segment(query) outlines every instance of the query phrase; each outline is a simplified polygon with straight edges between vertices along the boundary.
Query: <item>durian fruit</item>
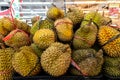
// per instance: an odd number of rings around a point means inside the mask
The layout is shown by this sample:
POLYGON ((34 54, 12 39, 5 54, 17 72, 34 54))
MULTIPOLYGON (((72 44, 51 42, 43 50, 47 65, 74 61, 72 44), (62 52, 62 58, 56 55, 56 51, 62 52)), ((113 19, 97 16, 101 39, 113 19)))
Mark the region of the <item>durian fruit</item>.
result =
MULTIPOLYGON (((8 17, 4 17, 0 20, 0 24, 1 26, 0 27, 3 27, 1 29, 6 30, 4 31, 4 35, 6 35, 11 31, 17 28, 25 31, 26 32, 30 33, 30 26, 26 23, 18 20, 14 18, 15 19, 12 19, 8 17)), ((0 33, 3 33, 3 31, 1 30, 2 32, 0 33)))
POLYGON ((112 22, 111 18, 107 17, 104 16, 103 18, 102 16, 101 25, 110 25, 112 22))
POLYGON ((12 60, 12 56, 13 56, 15 51, 11 48, 7 48, 3 49, 0 49, 0 80, 13 80, 12 75, 13 77, 13 71, 12 62, 11 58, 12 60))
POLYGON ((20 21, 16 19, 14 19, 14 23, 16 27, 17 28, 22 30, 26 32, 26 33, 30 33, 30 31, 31 27, 26 23, 22 21, 20 21))
POLYGON ((30 31, 31 27, 26 23, 21 21, 22 22, 18 22, 17 27, 17 28, 22 30, 28 33, 30 33, 30 31))
POLYGON ((40 16, 35 16, 31 18, 32 26, 36 21, 40 20, 40 16))
POLYGON ((68 44, 64 44, 56 42, 56 43, 51 44, 51 46, 49 47, 42 53, 41 58, 41 65, 44 70, 45 71, 49 74, 56 77, 60 76, 65 74, 68 69, 70 65, 71 59, 71 49, 69 45, 68 44))
POLYGON ((4 38, 3 39, 3 40, 7 46, 13 47, 14 48, 18 48, 22 46, 29 45, 30 43, 29 37, 28 34, 23 31, 19 29, 17 29, 12 31, 4 38))
POLYGON ((69 10, 66 14, 66 18, 67 16, 70 20, 71 18, 71 22, 72 21, 74 25, 81 23, 82 19, 84 18, 84 14, 82 10, 75 9, 69 8, 69 10))
POLYGON ((93 24, 91 20, 90 21, 86 21, 86 25, 82 25, 75 33, 73 40, 73 45, 74 49, 88 48, 92 47, 94 44, 96 40, 97 33, 97 29, 96 25, 93 24))
POLYGON ((101 26, 103 26, 112 24, 112 19, 109 17, 104 16, 105 14, 103 10, 102 16, 103 16, 101 20, 101 26))
POLYGON ((30 26, 24 22, 20 21, 16 19, 12 19, 8 17, 4 17, 0 19, 0 33, 4 36, 6 36, 8 33, 17 28, 23 30, 28 33, 30 33, 30 26))
POLYGON ((54 27, 54 21, 50 19, 46 18, 45 20, 39 20, 34 23, 30 30, 30 32, 33 36, 37 30, 42 29, 53 29, 54 27))
POLYGON ((8 32, 3 26, 2 20, 0 18, 0 34, 2 34, 4 36, 8 34, 8 32))
MULTIPOLYGON (((100 27, 102 23, 101 24, 102 19, 102 15, 99 13, 97 12, 99 11, 90 11, 90 12, 85 14, 84 19, 84 20, 88 21, 92 19, 92 20, 96 26, 100 27)), ((84 23, 82 24, 80 25, 87 25, 84 23)))
POLYGON ((47 17, 53 20, 57 20, 56 19, 64 17, 64 11, 56 6, 57 5, 52 4, 52 6, 48 9, 47 13, 47 17))
POLYGON ((120 57, 115 58, 111 57, 105 56, 105 59, 103 69, 104 73, 113 77, 119 77, 120 75, 120 57))
POLYGON ((120 71, 119 67, 107 67, 105 68, 104 69, 105 73, 113 77, 120 77, 120 71))
POLYGON ((113 28, 109 26, 101 26, 99 29, 98 36, 98 40, 100 44, 104 50, 106 54, 112 57, 120 57, 120 48, 119 45, 120 47, 119 41, 120 43, 120 36, 119 38, 120 32, 113 28))
POLYGON ((2 22, 4 28, 9 32, 13 30, 14 28, 15 30, 14 21, 10 20, 12 19, 8 17, 3 17, 2 20, 3 24, 2 22))
POLYGON ((103 63, 103 52, 104 51, 100 50, 97 52, 93 49, 89 48, 87 49, 79 49, 73 52, 72 54, 72 58, 80 69, 80 71, 75 67, 71 67, 70 70, 71 73, 75 75, 81 75, 86 74, 86 76, 95 76, 100 75, 98 74, 102 71, 101 70, 103 63))
POLYGON ((55 41, 55 34, 53 30, 47 29, 41 29, 37 31, 36 31, 33 37, 33 42, 41 49, 45 49, 49 47, 51 43, 54 43, 55 41))
POLYGON ((37 75, 40 71, 41 67, 40 69, 40 62, 39 57, 38 57, 30 46, 24 46, 20 48, 14 55, 12 59, 12 63, 14 70, 18 73, 23 76, 32 76, 37 75))
POLYGON ((35 22, 31 28, 30 31, 31 34, 34 35, 36 31, 40 29, 39 25, 40 27, 40 22, 42 21, 39 20, 35 22))
POLYGON ((54 24, 55 26, 55 27, 59 40, 64 41, 70 41, 72 39, 73 35, 73 25, 72 21, 68 18, 63 18, 61 19, 57 19, 54 24))
POLYGON ((39 28, 42 29, 44 28, 49 29, 53 29, 54 27, 54 21, 48 18, 45 18, 45 20, 42 20, 39 25, 39 28))
POLYGON ((120 66, 119 62, 120 64, 120 57, 114 57, 116 58, 112 57, 108 57, 108 55, 106 58, 106 55, 104 59, 105 59, 104 65, 107 66, 113 67, 117 66, 115 67, 120 66))
MULTIPOLYGON (((4 28, 3 23, 3 19, 5 18, 1 18, 0 21, 0 34, 2 34, 4 36, 8 34, 8 30, 4 28)), ((9 23, 9 22, 8 21, 8 23, 9 23)), ((7 24, 7 23, 6 22, 6 24, 7 24)))

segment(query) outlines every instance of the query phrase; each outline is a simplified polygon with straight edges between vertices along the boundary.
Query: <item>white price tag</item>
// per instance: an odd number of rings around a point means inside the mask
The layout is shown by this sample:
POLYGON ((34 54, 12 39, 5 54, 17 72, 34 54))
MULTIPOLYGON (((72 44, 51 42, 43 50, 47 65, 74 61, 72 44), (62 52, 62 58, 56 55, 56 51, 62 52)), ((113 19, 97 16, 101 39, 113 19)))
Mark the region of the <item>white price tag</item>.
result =
POLYGON ((113 4, 109 4, 109 14, 110 18, 118 18, 119 16, 119 4, 115 3, 113 4))

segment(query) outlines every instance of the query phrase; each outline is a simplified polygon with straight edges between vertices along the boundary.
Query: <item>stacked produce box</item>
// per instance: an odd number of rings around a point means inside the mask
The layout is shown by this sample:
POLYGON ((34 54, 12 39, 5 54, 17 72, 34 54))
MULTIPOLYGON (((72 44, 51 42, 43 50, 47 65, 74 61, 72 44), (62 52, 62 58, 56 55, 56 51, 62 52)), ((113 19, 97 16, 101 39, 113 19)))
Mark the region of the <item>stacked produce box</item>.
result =
POLYGON ((34 17, 32 20, 32 26, 27 25, 27 24, 16 19, 12 19, 8 17, 3 17, 5 18, 0 19, 0 43, 1 47, 0 52, 1 57, 0 60, 0 79, 3 80, 12 80, 13 78, 12 76, 17 73, 22 76, 25 77, 39 75, 43 72, 54 77, 59 77, 65 75, 66 73, 70 73, 71 75, 75 75, 88 77, 95 76, 102 74, 102 72, 108 74, 108 75, 117 77, 120 76, 120 68, 119 70, 120 63, 119 65, 120 59, 119 40, 120 32, 116 29, 110 26, 111 20, 110 18, 103 16, 96 11, 90 11, 89 13, 83 14, 85 13, 81 10, 73 8, 69 8, 69 9, 65 15, 64 11, 59 8, 53 4, 51 7, 47 12, 46 19, 44 20, 40 20, 40 17, 34 17))

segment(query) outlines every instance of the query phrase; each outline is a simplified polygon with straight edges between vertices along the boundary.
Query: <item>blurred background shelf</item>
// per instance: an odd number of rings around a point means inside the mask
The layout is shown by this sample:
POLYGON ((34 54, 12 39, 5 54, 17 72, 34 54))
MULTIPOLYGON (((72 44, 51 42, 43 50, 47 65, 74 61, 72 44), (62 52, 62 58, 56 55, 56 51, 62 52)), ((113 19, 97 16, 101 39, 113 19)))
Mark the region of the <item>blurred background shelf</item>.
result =
MULTIPOLYGON (((40 19, 45 19, 46 17, 46 13, 47 11, 50 7, 53 2, 56 6, 57 4, 57 7, 62 8, 66 13, 68 10, 68 8, 73 7, 77 7, 83 10, 85 14, 86 12, 87 14, 90 10, 94 10, 98 9, 98 12, 102 13, 103 11, 105 12, 105 16, 108 16, 108 12, 110 12, 106 9, 103 9, 103 7, 107 7, 110 3, 115 3, 120 4, 120 0, 96 0, 98 1, 94 0, 95 1, 86 0, 82 1, 84 0, 23 0, 23 2, 18 4, 20 5, 20 20, 27 21, 28 21, 29 25, 31 23, 30 20, 33 16, 37 16, 38 15, 43 18, 40 19), (90 8, 84 8, 78 7, 81 5, 86 5, 90 8), (91 8, 91 5, 95 5, 93 6, 91 8)), ((0 11, 1 11, 5 10, 9 8, 10 2, 12 0, 0 0, 0 11)), ((120 9, 119 12, 120 14, 120 9)), ((2 17, 1 15, 0 17, 2 17)))

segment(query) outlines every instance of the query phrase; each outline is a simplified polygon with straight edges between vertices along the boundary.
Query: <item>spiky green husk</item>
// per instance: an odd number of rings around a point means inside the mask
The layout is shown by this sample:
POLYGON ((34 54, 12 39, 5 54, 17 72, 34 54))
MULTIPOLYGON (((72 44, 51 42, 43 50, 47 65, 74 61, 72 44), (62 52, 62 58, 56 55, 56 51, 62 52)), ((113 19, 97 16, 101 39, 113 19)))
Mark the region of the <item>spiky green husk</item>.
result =
POLYGON ((101 26, 106 25, 108 25, 112 23, 112 19, 108 17, 102 17, 101 24, 101 26))
POLYGON ((44 70, 45 71, 51 75, 54 76, 60 76, 66 73, 66 71, 67 71, 71 61, 71 50, 69 45, 67 44, 57 43, 53 43, 50 47, 45 50, 41 56, 41 63, 42 67, 44 70))
POLYGON ((104 44, 107 42, 112 38, 119 34, 120 34, 120 32, 113 28, 109 26, 101 26, 98 33, 98 38, 100 45, 104 45, 102 48, 103 48, 106 53, 107 54, 112 57, 119 57, 120 55, 120 48, 119 45, 120 47, 119 41, 120 43, 120 39, 119 36, 116 40, 115 38, 114 40, 110 42, 105 45, 104 44))
POLYGON ((105 65, 106 66, 113 67, 117 66, 115 67, 120 66, 120 57, 115 58, 111 57, 108 57, 108 56, 104 58, 105 60, 104 66, 105 65))
POLYGON ((34 36, 33 35, 33 40, 36 45, 41 49, 45 49, 49 47, 50 44, 55 42, 55 35, 53 31, 54 30, 46 29, 41 29, 37 31, 36 32, 34 36))
POLYGON ((11 19, 12 18, 7 17, 3 17, 2 20, 3 27, 9 32, 13 30, 14 28, 15 30, 15 27, 11 19))
POLYGON ((20 30, 20 31, 17 29, 12 31, 8 34, 9 35, 5 37, 11 37, 9 38, 6 40, 4 40, 5 44, 8 46, 15 48, 19 48, 26 45, 29 45, 30 42, 29 37, 27 34, 28 33, 24 33, 26 32, 20 30), (17 30, 18 30, 18 31, 17 32, 17 30), (11 35, 12 35, 13 36, 11 36, 11 35))
MULTIPOLYGON (((98 75, 101 71, 102 66, 103 62, 103 54, 102 50, 100 50, 97 52, 93 49, 80 49, 78 50, 77 50, 72 53, 72 57, 73 59, 77 64, 80 68, 82 73, 88 74, 86 75, 88 76, 94 76, 98 75)), ((73 68, 71 68, 71 73, 75 75, 82 75, 77 69, 73 68)))
POLYGON ((33 16, 35 17, 31 18, 32 25, 34 25, 34 23, 38 21, 39 19, 40 21, 40 16, 33 16))
POLYGON ((54 21, 50 19, 46 18, 46 19, 41 21, 39 25, 39 28, 42 29, 44 28, 49 29, 53 29, 54 27, 54 21))
POLYGON ((79 22, 80 24, 84 16, 84 14, 82 10, 71 9, 67 12, 66 17, 67 17, 72 21, 74 25, 78 24, 79 22))
POLYGON ((14 19, 14 23, 16 26, 16 28, 20 29, 28 33, 30 33, 31 26, 30 26, 26 23, 25 22, 14 19))
POLYGON ((8 34, 8 31, 4 28, 2 23, 2 19, 0 19, 0 34, 2 34, 4 36, 8 34))
POLYGON ((47 17, 53 20, 57 20, 56 19, 64 17, 64 12, 59 8, 54 5, 53 5, 48 9, 47 13, 47 17))
POLYGON ((64 41, 70 41, 72 39, 73 35, 73 25, 72 21, 68 18, 63 18, 61 19, 57 19, 54 24, 56 29, 56 30, 59 40, 64 41))
POLYGON ((120 57, 113 57, 105 56, 105 59, 103 67, 103 71, 107 74, 114 77, 119 77, 120 75, 120 57))
POLYGON ((16 19, 12 19, 8 17, 3 17, 0 21, 0 25, 1 29, 0 27, 1 33, 5 36, 6 35, 13 30, 17 28, 23 30, 28 33, 30 33, 30 27, 27 23, 20 21, 16 19), (2 31, 3 30, 5 31, 2 31))
POLYGON ((41 70, 39 63, 40 65, 39 58, 32 49, 32 48, 28 46, 24 46, 20 48, 15 54, 12 59, 12 63, 14 70, 18 73, 23 76, 32 76, 38 74, 40 72, 40 68, 41 70))
POLYGON ((120 71, 119 67, 105 67, 104 69, 105 73, 111 76, 115 77, 119 77, 120 75, 120 71))
POLYGON ((0 49, 0 80, 12 80, 13 71, 12 62, 12 57, 14 54, 14 50, 11 48, 7 48, 3 49, 0 49))
POLYGON ((34 35, 36 31, 40 29, 45 29, 43 28, 48 29, 52 29, 54 26, 54 21, 47 18, 44 20, 39 20, 34 23, 31 28, 30 31, 31 34, 34 35))
POLYGON ((10 29, 11 29, 11 25, 10 21, 6 22, 6 24, 5 23, 3 25, 4 19, 6 19, 5 22, 7 19, 6 18, 1 18, 0 21, 0 35, 1 33, 4 37, 5 36, 10 32, 8 30, 4 28, 4 25, 5 24, 5 27, 7 24, 8 29, 10 25, 10 29))
POLYGON ((30 72, 28 76, 34 76, 40 73, 41 69, 41 66, 40 62, 39 62, 31 73, 30 72))
POLYGON ((91 21, 91 23, 88 21, 83 21, 87 23, 86 25, 80 27, 75 33, 73 40, 73 45, 74 49, 88 48, 92 47, 94 44, 96 40, 97 32, 97 28, 94 24, 93 25, 91 21))

